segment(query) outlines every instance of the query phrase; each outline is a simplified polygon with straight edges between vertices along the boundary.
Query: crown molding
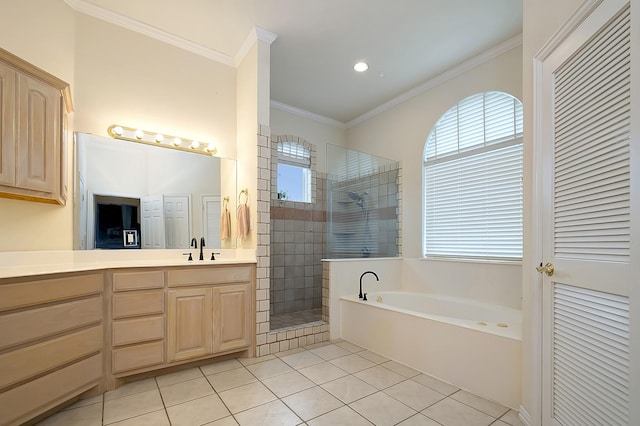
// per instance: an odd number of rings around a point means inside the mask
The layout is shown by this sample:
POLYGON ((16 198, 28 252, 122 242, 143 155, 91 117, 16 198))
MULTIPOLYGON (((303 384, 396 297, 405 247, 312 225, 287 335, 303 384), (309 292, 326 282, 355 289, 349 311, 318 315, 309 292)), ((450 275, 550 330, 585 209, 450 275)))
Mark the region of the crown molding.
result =
POLYGON ((235 59, 231 56, 186 39, 180 37, 160 29, 130 18, 121 15, 82 0, 64 0, 73 10, 130 30, 172 45, 229 66, 236 67, 235 59))
POLYGON ((244 58, 252 47, 257 41, 261 41, 266 43, 270 45, 277 39, 278 35, 274 33, 268 31, 255 25, 246 38, 243 44, 238 51, 234 57, 234 66, 238 67, 244 58))
POLYGON ((522 33, 496 46, 481 54, 476 56, 449 70, 394 98, 365 113, 346 123, 346 127, 350 128, 366 121, 373 117, 393 108, 404 102, 425 92, 474 68, 507 52, 522 45, 522 33))
POLYGON ((331 126, 341 129, 346 129, 347 127, 346 123, 318 114, 302 109, 286 104, 273 100, 271 100, 270 104, 272 108, 274 108, 286 112, 331 126))

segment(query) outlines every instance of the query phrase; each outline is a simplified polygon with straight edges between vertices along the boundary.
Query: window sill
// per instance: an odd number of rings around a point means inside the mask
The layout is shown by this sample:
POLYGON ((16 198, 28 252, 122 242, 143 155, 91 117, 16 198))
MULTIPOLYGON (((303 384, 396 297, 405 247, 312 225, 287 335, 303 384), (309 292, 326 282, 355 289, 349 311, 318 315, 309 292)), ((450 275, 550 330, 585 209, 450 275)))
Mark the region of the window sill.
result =
POLYGON ((450 257, 423 257, 419 259, 422 261, 428 261, 462 263, 492 264, 501 265, 518 266, 522 266, 522 260, 489 259, 466 258, 450 257))

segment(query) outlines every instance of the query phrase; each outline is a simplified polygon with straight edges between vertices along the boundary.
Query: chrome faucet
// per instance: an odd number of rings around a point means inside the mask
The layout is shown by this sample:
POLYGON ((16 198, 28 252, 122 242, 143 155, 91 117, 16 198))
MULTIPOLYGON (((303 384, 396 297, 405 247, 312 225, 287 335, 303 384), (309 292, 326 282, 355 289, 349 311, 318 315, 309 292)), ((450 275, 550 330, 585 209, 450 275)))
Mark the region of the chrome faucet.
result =
POLYGON ((362 287, 362 281, 363 277, 367 274, 373 274, 376 278, 377 281, 379 281, 379 279, 376 273, 372 271, 365 271, 360 277, 360 287, 359 298, 363 300, 363 301, 367 301, 366 293, 365 292, 363 296, 362 287))
POLYGON ((203 253, 203 249, 205 246, 205 241, 204 237, 201 237, 200 242, 200 253, 199 260, 204 260, 203 253))

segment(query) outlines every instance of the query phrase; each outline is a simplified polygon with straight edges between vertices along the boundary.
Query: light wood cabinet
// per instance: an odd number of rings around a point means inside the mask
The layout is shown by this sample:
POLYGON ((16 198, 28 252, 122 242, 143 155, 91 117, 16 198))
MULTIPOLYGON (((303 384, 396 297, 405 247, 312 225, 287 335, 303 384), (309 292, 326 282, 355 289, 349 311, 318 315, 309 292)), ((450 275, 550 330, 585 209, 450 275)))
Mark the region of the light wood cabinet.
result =
POLYGON ((66 167, 66 114, 72 110, 69 85, 55 77, 0 48, 0 108, 1 112, 0 133, 0 196, 65 205, 67 196, 66 167))
POLYGON ((104 365, 103 360, 104 337, 103 332, 103 273, 90 272, 38 277, 0 279, 0 425, 20 424, 92 388, 102 391, 104 365))
POLYGON ((156 368, 165 362, 164 349, 165 312, 164 271, 155 269, 149 270, 126 270, 109 273, 109 282, 113 291, 111 296, 110 341, 112 349, 110 353, 112 373, 119 376, 130 374, 141 369, 156 368))
POLYGON ((168 326, 167 341, 168 361, 178 361, 205 356, 212 353, 213 325, 212 288, 195 288, 191 289, 170 290, 168 294, 167 322, 168 326))
POLYGON ((252 305, 251 300, 251 283, 239 284, 224 285, 213 288, 214 333, 213 346, 214 353, 227 351, 235 349, 248 347, 252 343, 251 329, 251 320, 253 317, 251 310, 252 305))

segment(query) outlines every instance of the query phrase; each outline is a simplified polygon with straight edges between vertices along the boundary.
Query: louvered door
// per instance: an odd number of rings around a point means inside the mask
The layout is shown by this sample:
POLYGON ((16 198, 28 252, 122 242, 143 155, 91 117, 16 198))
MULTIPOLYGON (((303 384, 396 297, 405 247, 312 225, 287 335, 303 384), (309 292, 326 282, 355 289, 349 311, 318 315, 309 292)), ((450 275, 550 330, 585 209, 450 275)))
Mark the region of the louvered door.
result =
POLYGON ((631 403, 630 305, 635 268, 639 260, 631 245, 632 219, 632 192, 634 176, 631 172, 632 133, 631 106, 631 17, 629 4, 625 1, 611 0, 600 3, 542 63, 542 76, 543 210, 543 261, 555 265, 555 274, 543 278, 543 424, 584 426, 593 425, 633 425, 631 403))

